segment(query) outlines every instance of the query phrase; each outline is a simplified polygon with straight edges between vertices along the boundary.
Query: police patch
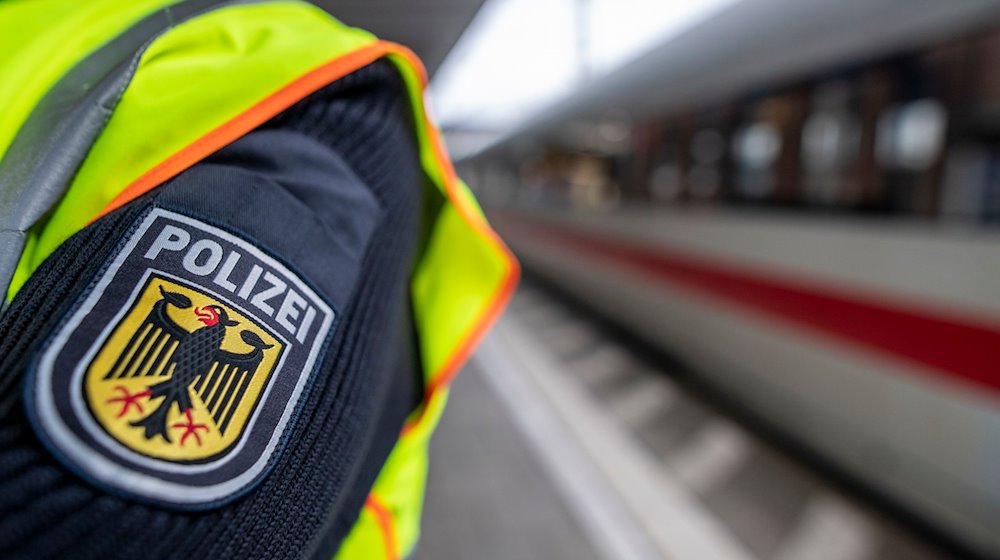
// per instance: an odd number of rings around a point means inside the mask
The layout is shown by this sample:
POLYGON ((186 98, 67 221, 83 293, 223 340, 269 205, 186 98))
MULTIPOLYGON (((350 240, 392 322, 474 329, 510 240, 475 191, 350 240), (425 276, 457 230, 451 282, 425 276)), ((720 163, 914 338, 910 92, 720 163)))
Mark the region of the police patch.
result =
POLYGON ((230 499, 262 479, 283 443, 309 379, 318 364, 334 320, 334 311, 291 270, 253 245, 217 227, 159 207, 147 213, 43 347, 28 385, 28 407, 32 420, 51 449, 72 468, 98 484, 140 498, 187 508, 207 507, 230 499))

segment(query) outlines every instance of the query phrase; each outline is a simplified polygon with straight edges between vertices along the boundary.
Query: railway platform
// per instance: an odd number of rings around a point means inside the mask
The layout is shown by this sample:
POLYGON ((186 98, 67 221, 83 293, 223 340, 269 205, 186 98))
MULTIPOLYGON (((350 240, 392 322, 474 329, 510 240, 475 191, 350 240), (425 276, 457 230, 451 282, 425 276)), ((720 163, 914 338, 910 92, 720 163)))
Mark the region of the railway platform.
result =
POLYGON ((955 557, 909 523, 903 523, 786 450, 688 382, 682 366, 661 355, 650 355, 618 332, 539 283, 526 281, 502 319, 456 382, 452 399, 433 442, 423 536, 415 556, 418 560, 481 559, 745 559, 808 560, 942 559, 955 557))

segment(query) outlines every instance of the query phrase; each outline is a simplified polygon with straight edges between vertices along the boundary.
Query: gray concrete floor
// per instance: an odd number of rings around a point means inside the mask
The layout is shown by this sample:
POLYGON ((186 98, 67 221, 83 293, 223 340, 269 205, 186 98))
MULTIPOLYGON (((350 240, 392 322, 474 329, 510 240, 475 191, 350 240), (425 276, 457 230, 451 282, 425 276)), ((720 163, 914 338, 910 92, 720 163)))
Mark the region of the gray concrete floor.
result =
MULTIPOLYGON (((948 557, 898 523, 854 497, 842 495, 823 478, 759 438, 709 404, 688 393, 662 366, 637 358, 627 345, 540 287, 524 285, 511 306, 503 328, 515 328, 559 365, 560 372, 542 372, 578 386, 620 429, 638 452, 654 461, 658 475, 684 486, 698 509, 711 518, 753 558, 785 560, 838 560, 943 559, 948 557)), ((494 375, 485 362, 474 361, 456 380, 452 398, 431 445, 431 463, 422 539, 414 556, 417 560, 476 560, 598 559, 593 536, 580 529, 580 510, 572 510, 541 463, 539 446, 531 446, 512 420, 512 407, 500 399, 494 375)), ((652 523, 671 524, 669 518, 652 523)))
POLYGON ((470 559, 483 560, 597 560, 588 540, 568 512, 539 463, 473 364, 464 371, 455 382, 451 400, 431 445, 431 461, 424 515, 423 534, 414 558, 420 560, 470 559))

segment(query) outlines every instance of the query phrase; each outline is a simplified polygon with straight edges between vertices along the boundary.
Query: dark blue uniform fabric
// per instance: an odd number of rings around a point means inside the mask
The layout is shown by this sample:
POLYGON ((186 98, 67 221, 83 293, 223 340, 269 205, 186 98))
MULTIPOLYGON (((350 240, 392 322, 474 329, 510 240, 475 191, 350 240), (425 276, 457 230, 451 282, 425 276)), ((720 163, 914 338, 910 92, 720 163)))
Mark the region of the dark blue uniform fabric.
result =
POLYGON ((393 67, 379 61, 328 86, 160 188, 82 230, 45 261, 0 319, 0 558, 270 558, 331 557, 353 523, 406 418, 423 393, 409 301, 409 281, 420 250, 423 212, 435 202, 426 200, 406 93, 393 67), (224 224, 290 265, 338 309, 338 323, 287 444, 269 476, 246 495, 229 504, 203 512, 180 512, 107 494, 74 475, 44 448, 27 420, 22 400, 24 377, 39 346, 97 271, 135 218, 152 206, 162 206, 224 224))

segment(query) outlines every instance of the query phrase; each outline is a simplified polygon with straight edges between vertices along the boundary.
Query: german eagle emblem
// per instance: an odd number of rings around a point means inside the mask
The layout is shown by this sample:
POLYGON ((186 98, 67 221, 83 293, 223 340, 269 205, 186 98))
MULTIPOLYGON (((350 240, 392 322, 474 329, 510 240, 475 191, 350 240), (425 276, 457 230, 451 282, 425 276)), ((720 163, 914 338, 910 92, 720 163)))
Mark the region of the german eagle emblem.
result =
POLYGON ((147 287, 138 307, 127 315, 95 362, 100 376, 91 376, 89 384, 93 389, 92 408, 99 408, 98 416, 112 433, 146 454, 196 460, 202 454, 197 448, 223 449, 236 438, 228 437, 236 424, 244 425, 264 383, 262 378, 275 363, 268 355, 280 349, 281 344, 264 328, 210 297, 192 289, 156 278, 147 287))
POLYGON ((240 400, 262 360, 264 350, 272 347, 250 330, 241 330, 240 337, 253 349, 246 353, 238 354, 222 350, 221 345, 227 328, 239 326, 238 322, 230 319, 224 308, 214 305, 193 308, 194 313, 204 326, 189 333, 168 316, 167 305, 186 310, 192 307, 191 299, 180 293, 167 291, 159 287, 162 298, 156 302, 138 331, 134 334, 110 372, 106 374, 105 379, 142 375, 153 379, 145 391, 133 395, 123 388, 123 396, 108 400, 122 403, 122 414, 142 396, 152 399, 163 398, 150 414, 129 424, 143 428, 147 440, 159 436, 171 443, 167 413, 175 404, 190 424, 177 426, 186 430, 182 435, 182 442, 190 435, 198 436, 197 431, 200 426, 192 422, 191 389, 195 392, 207 406, 219 431, 224 434, 232 418, 233 403, 240 400))
POLYGON ((245 237, 249 222, 220 215, 212 224, 181 212, 156 206, 138 215, 101 267, 78 293, 45 338, 25 376, 25 410, 38 437, 61 463, 102 490, 168 507, 204 509, 224 503, 260 483, 273 468, 294 431, 314 381, 319 378, 338 316, 331 301, 347 297, 346 282, 325 274, 320 279, 303 277, 289 262, 274 255, 262 240, 245 237))

